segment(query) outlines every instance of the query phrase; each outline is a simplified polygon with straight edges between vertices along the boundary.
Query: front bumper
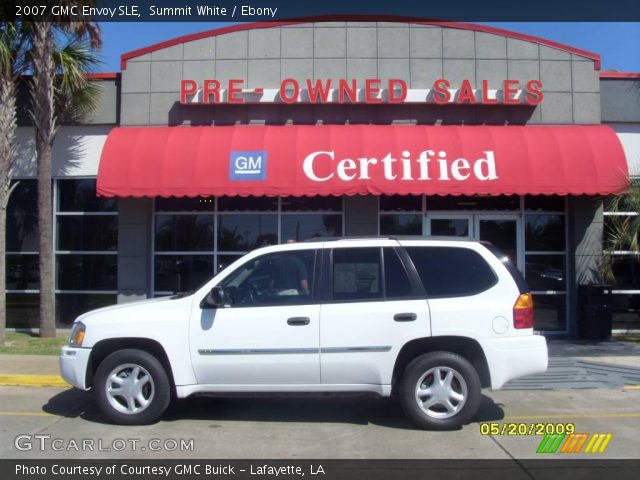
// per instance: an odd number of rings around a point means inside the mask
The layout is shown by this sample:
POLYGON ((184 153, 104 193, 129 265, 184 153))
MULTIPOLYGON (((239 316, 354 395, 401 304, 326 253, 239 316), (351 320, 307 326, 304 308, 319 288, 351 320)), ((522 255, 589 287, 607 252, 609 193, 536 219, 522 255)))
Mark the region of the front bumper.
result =
POLYGON ((546 371, 548 364, 548 353, 546 339, 540 335, 526 335, 506 338, 485 339, 480 342, 486 357, 491 377, 491 386, 494 390, 499 389, 507 382, 514 379, 546 371))
POLYGON ((88 390, 86 383, 86 375, 91 349, 67 346, 62 346, 59 359, 61 376, 71 385, 82 390, 88 390))

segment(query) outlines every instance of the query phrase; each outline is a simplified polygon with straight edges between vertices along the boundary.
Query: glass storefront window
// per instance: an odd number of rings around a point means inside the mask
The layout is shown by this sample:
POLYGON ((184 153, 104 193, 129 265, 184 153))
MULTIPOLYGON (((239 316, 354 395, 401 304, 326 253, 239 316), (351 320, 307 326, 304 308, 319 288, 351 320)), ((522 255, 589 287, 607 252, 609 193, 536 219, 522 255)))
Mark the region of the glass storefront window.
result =
POLYGON ((640 290, 640 257, 635 255, 630 254, 628 255, 615 255, 612 260, 611 265, 613 275, 615 280, 614 284, 614 288, 620 290, 640 290))
POLYGON ((56 213, 55 222, 55 254, 56 321, 59 326, 68 326, 79 315, 93 309, 117 303, 118 261, 118 222, 117 199, 98 197, 96 193, 96 178, 85 179, 60 179, 56 181, 55 196, 56 213))
POLYGON ((57 192, 58 208, 58 212, 113 212, 117 211, 117 200, 113 198, 98 197, 96 194, 96 181, 94 177, 89 179, 70 179, 58 180, 57 192))
POLYGON ((441 236, 464 237, 469 237, 470 235, 468 219, 444 219, 434 218, 430 220, 431 236, 441 236))
MULTIPOLYGON (((610 197, 604 200, 603 235, 603 249, 609 256, 612 278, 607 280, 613 285, 613 329, 627 330, 640 328, 640 254, 634 253, 633 247, 627 242, 616 244, 611 239, 618 237, 620 231, 626 231, 629 222, 636 222, 638 213, 635 206, 628 204, 628 199, 623 196, 619 198, 621 204, 614 207, 610 204, 614 198, 610 197)), ((622 238, 626 237, 623 233, 622 238)))
POLYGON ((156 255, 154 264, 155 272, 155 283, 154 287, 156 292, 183 292, 197 288, 212 277, 214 272, 213 263, 213 255, 156 255))
POLYGON ((291 240, 298 241, 302 241, 319 237, 338 237, 342 236, 342 215, 318 215, 290 214, 281 216, 281 237, 283 242, 291 240))
POLYGON ((380 214, 380 235, 422 235, 422 215, 418 214, 380 214))
POLYGON ((6 292, 6 316, 7 326, 13 328, 35 328, 39 327, 38 321, 39 317, 39 294, 35 293, 18 293, 6 292))
POLYGON ((7 290, 39 290, 39 255, 35 254, 28 255, 14 254, 6 254, 6 286, 7 290))
POLYGON ((92 293, 88 294, 62 293, 57 293, 55 297, 56 301, 56 322, 58 327, 68 328, 78 316, 88 311, 107 306, 113 305, 117 303, 117 295, 113 294, 92 293))
POLYGON ((256 248, 290 240, 302 241, 318 237, 338 237, 343 235, 343 197, 221 197, 194 199, 156 199, 154 235, 154 296, 196 288, 246 253, 256 248))
POLYGON ((58 250, 101 251, 117 251, 117 242, 118 220, 116 215, 102 216, 68 216, 58 216, 57 222, 58 244, 58 250))
POLYGON ((635 330, 640 329, 640 294, 636 293, 621 293, 613 295, 613 328, 616 329, 635 330))
POLYGON ((204 214, 190 215, 179 215, 157 214, 155 220, 155 251, 207 251, 213 249, 214 229, 213 220, 213 216, 204 214))
POLYGON ((537 214, 527 214, 525 217, 525 242, 527 251, 564 251, 565 247, 565 219, 564 215, 537 214))
POLYGON ((69 254, 60 254, 56 256, 57 264, 57 290, 100 290, 113 291, 117 290, 117 255, 69 254))
POLYGON ((529 195, 525 196, 524 203, 526 211, 540 211, 563 212, 565 211, 565 197, 557 195, 529 195))
MULTIPOLYGON (((96 178, 81 179, 59 179, 54 182, 54 222, 56 310, 56 323, 58 327, 67 327, 79 315, 89 310, 117 302, 117 231, 118 227, 117 200, 96 197, 96 178)), ((37 209, 37 182, 33 180, 21 180, 12 194, 8 207, 7 226, 7 326, 17 328, 33 328, 38 326, 39 288, 37 209)))
POLYGON ((246 252, 262 246, 273 245, 278 243, 277 225, 277 215, 273 214, 245 214, 241 215, 220 215, 218 218, 218 250, 224 252, 230 251, 241 252, 246 252))
POLYGON ((8 252, 38 252, 38 247, 37 202, 37 182, 33 180, 20 180, 12 193, 7 207, 6 246, 8 252))
POLYGON ((526 255, 525 269, 526 279, 528 284, 532 291, 565 291, 566 287, 565 268, 565 255, 526 255))
POLYGON ((383 212, 408 211, 422 211, 422 196, 408 195, 382 195, 380 198, 380 211, 383 212))

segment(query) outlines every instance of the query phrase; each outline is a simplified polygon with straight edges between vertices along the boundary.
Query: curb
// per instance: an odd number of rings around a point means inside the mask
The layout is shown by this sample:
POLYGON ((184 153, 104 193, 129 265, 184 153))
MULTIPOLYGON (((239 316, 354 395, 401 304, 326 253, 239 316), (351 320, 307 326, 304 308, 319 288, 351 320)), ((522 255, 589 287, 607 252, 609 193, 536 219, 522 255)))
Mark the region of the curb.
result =
POLYGON ((58 375, 22 375, 0 374, 0 386, 10 386, 33 387, 60 387, 67 388, 71 386, 58 375))

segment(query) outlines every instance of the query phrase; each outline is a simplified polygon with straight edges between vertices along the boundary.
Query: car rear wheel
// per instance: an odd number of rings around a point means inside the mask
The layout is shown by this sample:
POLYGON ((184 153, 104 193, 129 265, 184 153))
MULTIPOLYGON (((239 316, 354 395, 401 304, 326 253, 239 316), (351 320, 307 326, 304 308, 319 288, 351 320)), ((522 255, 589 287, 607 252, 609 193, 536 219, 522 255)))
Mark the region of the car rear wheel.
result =
POLYGON ((115 352, 106 357, 97 368, 94 383, 96 401, 101 411, 114 423, 126 425, 137 425, 150 423, 158 419, 164 412, 168 406, 171 398, 169 381, 166 373, 160 362, 153 356, 145 351, 133 349, 123 349, 115 352))
POLYGON ((458 428, 472 419, 477 412, 481 396, 481 386, 479 377, 474 367, 462 356, 449 352, 431 352, 416 358, 406 367, 400 383, 399 394, 401 404, 407 416, 419 427, 437 430, 446 430, 458 428))

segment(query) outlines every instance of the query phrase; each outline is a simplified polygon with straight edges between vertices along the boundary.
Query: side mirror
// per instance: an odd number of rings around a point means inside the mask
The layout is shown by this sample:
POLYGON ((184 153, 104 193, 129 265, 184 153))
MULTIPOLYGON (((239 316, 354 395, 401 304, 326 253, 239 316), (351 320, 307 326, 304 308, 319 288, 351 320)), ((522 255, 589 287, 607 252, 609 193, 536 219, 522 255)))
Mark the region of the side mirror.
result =
POLYGON ((214 286, 211 290, 203 299, 200 304, 200 308, 205 309, 209 309, 221 307, 225 304, 225 296, 223 288, 220 286, 214 286))

